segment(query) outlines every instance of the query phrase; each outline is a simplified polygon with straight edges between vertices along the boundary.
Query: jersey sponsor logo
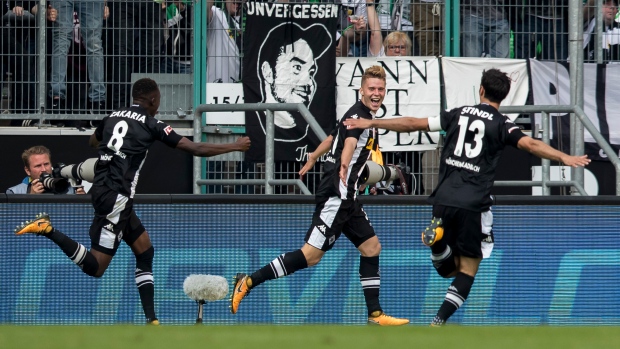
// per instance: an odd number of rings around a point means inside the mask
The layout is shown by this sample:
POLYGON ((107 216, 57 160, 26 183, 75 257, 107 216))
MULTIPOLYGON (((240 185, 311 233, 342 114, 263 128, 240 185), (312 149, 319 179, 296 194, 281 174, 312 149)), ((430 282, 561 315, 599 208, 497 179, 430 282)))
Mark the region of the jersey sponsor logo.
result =
POLYGON ((122 159, 126 159, 126 154, 122 153, 124 152, 118 151, 113 155, 116 155, 122 158, 122 159))
POLYGON ((325 234, 326 228, 326 226, 324 225, 321 225, 317 226, 317 228, 320 232, 321 230, 321 233, 325 234))
POLYGON ((493 114, 479 109, 475 107, 464 107, 461 114, 467 114, 481 117, 489 120, 493 120, 493 114))
POLYGON ((355 119, 357 119, 360 117, 356 114, 353 115, 349 117, 355 119))
POLYGON ((103 154, 100 156, 100 160, 103 161, 111 161, 113 157, 112 155, 104 154, 103 154))
POLYGON ((110 224, 105 225, 103 228, 111 232, 113 232, 113 224, 109 223, 110 224))
POLYGON ((325 160, 325 162, 335 163, 336 162, 333 156, 329 155, 325 160))
POLYGON ((448 165, 457 167, 469 170, 476 172, 480 172, 480 166, 477 166, 467 162, 456 160, 451 158, 447 158, 444 162, 448 165))
POLYGON ((144 123, 146 120, 146 116, 142 114, 134 112, 130 110, 123 110, 119 111, 116 111, 111 114, 110 117, 122 117, 131 119, 144 123))
POLYGON ((168 125, 168 126, 164 128, 164 133, 165 131, 166 135, 169 135, 173 130, 173 128, 172 127, 168 125))

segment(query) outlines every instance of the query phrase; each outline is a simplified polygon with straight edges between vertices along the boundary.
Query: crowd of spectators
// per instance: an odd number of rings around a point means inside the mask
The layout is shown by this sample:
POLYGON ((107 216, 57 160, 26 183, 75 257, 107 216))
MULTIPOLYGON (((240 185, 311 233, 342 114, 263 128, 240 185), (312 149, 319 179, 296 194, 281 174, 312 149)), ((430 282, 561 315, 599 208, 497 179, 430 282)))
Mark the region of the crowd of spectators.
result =
MULTIPOLYGON (((3 15, 1 40, 2 46, 0 80, 3 93, 10 95, 10 105, 2 107, 11 113, 102 114, 128 105, 132 73, 155 73, 188 74, 193 72, 193 1, 129 0, 51 0, 45 10, 47 31, 46 102, 44 106, 39 105, 38 91, 39 71, 39 37, 37 1, 0 1, 3 15)), ((467 57, 528 58, 568 61, 568 0, 461 0, 461 55, 467 57)), ((408 18, 412 26, 407 29, 395 28, 392 21, 383 18, 396 10, 377 0, 340 0, 342 12, 336 36, 339 40, 336 48, 338 56, 373 57, 396 55, 441 56, 444 52, 446 11, 443 0, 412 0, 403 4, 406 11, 397 13, 408 18)), ((240 82, 242 77, 243 37, 243 0, 207 0, 206 7, 208 56, 207 61, 208 83, 240 82)), ((596 0, 588 0, 584 5, 584 57, 586 61, 595 61, 596 39, 603 43, 603 62, 618 60, 620 32, 617 16, 617 0, 603 0, 604 29, 597 29, 595 16, 596 0)))
MULTIPOLYGON (((38 11, 38 1, 0 1, 3 17, 0 39, 2 50, 0 65, 0 90, 11 95, 10 104, 1 107, 13 113, 103 114, 112 110, 128 106, 132 73, 192 74, 193 70, 193 0, 168 1, 148 0, 50 0, 45 11, 38 11), (37 16, 45 12, 47 44, 45 106, 38 105, 39 57, 39 21, 37 16)), ((527 58, 568 61, 568 0, 461 0, 460 17, 461 57, 527 58)), ((446 12, 443 0, 407 0, 398 13, 410 21, 411 26, 401 28, 402 20, 384 19, 396 9, 387 9, 384 2, 376 0, 341 0, 341 16, 338 26, 336 52, 339 57, 437 56, 444 55, 446 12)), ((244 11, 242 0, 206 0, 205 5, 207 24, 207 83, 234 83, 242 80, 243 35, 244 11)), ((618 20, 618 0, 586 0, 584 4, 584 57, 586 62, 607 62, 620 60, 620 24, 618 20), (597 1, 602 1, 603 28, 597 29, 596 11, 597 1), (602 58, 596 55, 597 40, 602 40, 602 58)), ((414 174, 407 179, 415 194, 424 194, 421 177, 423 152, 404 152, 400 153, 384 153, 384 163, 406 163, 414 174)), ((29 191, 40 188, 36 171, 29 168, 30 163, 25 157, 25 170, 28 175, 20 186, 29 191)), ((85 122, 69 120, 54 120, 53 125, 84 126, 85 122)), ((395 1, 395 7, 403 2, 395 1)))

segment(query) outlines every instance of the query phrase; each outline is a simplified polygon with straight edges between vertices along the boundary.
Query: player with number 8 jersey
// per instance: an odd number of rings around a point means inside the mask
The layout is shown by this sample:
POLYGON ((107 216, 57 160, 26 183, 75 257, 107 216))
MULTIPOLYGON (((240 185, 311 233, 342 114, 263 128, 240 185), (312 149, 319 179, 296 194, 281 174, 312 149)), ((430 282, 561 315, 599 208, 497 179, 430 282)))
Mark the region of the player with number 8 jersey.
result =
POLYGON ((105 273, 122 240, 131 247, 136 259, 135 272, 135 279, 147 324, 159 324, 155 311, 154 302, 153 262, 154 250, 149 236, 133 208, 133 199, 140 172, 150 147, 156 141, 160 141, 167 145, 201 157, 212 156, 234 151, 247 151, 251 145, 248 137, 240 137, 235 143, 213 144, 194 142, 177 134, 171 127, 155 118, 160 104, 161 95, 157 84, 153 79, 144 78, 135 82, 132 91, 133 102, 130 107, 118 110, 105 117, 90 138, 90 145, 98 148, 99 158, 95 172, 95 178, 90 191, 95 214, 89 232, 92 246, 89 250, 53 227, 49 214, 38 214, 36 218, 17 227, 16 234, 20 235, 28 233, 45 236, 57 244, 64 253, 89 276, 100 277, 105 273))
POLYGON ((129 107, 118 110, 105 117, 95 131, 94 136, 100 141, 98 149, 99 153, 99 160, 95 176, 95 183, 103 185, 128 197, 133 197, 141 167, 146 158, 149 147, 156 141, 160 141, 174 149, 182 137, 175 132, 169 125, 150 116, 148 111, 142 106, 138 104, 134 104, 129 107))

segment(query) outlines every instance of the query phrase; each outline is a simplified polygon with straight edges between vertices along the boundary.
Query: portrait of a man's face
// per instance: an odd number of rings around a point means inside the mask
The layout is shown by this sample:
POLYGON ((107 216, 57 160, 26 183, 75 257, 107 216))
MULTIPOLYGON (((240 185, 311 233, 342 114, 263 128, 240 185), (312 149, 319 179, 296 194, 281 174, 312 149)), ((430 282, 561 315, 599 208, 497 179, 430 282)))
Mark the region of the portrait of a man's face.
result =
POLYGON ((261 67, 265 82, 269 85, 273 98, 280 103, 302 103, 308 106, 313 96, 316 89, 316 84, 314 80, 314 75, 316 72, 316 65, 314 59, 314 55, 310 46, 304 39, 300 39, 291 44, 289 44, 281 48, 274 67, 270 66, 269 62, 263 62, 261 67))
POLYGON ((246 132, 254 144, 245 154, 245 158, 254 161, 266 161, 269 148, 273 143, 274 149, 273 156, 276 161, 302 161, 322 140, 323 132, 319 132, 319 126, 326 133, 331 133, 336 117, 336 41, 338 21, 341 14, 339 6, 331 3, 299 1, 244 1, 245 19, 242 81, 244 97, 242 102, 260 104, 259 110, 245 111, 246 132))
MULTIPOLYGON (((332 45, 332 37, 324 25, 314 24, 304 28, 295 23, 282 23, 271 30, 267 35, 261 45, 257 67, 257 76, 260 82, 261 92, 261 102, 268 103, 301 103, 310 109, 317 87, 315 78, 318 71, 317 62, 332 45), (320 37, 324 40, 315 40, 320 37)), ((300 129, 294 138, 287 139, 280 134, 276 135, 276 141, 299 141, 307 136, 308 124, 297 114, 284 111, 274 111, 274 123, 277 128, 284 130, 300 129)), ((258 114, 261 125, 264 131, 264 116, 258 114)))

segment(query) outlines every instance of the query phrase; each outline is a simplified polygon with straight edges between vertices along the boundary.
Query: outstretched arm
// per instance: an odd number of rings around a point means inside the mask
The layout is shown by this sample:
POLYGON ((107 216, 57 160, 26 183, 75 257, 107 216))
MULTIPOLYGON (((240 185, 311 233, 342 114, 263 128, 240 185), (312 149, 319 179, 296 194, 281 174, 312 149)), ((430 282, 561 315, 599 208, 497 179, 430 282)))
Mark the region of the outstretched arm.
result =
POLYGON ((560 162, 568 166, 575 167, 585 166, 589 164, 591 160, 586 155, 578 156, 572 156, 564 153, 550 146, 539 140, 526 136, 520 139, 517 144, 518 148, 529 152, 541 158, 548 159, 554 161, 560 162))
POLYGON ((381 47, 383 46, 383 37, 381 32, 381 28, 379 18, 375 8, 374 0, 372 0, 367 2, 367 9, 368 25, 370 32, 369 48, 369 52, 374 56, 378 56, 381 51, 381 47))
POLYGON ((314 165, 319 158, 330 150, 333 139, 333 135, 330 135, 321 142, 314 152, 308 154, 308 158, 306 163, 298 173, 302 176, 307 173, 311 169, 312 169, 314 165))
POLYGON ((429 127, 428 118, 400 117, 401 118, 383 119, 373 119, 373 120, 358 118, 360 119, 353 119, 351 118, 344 121, 344 123, 348 129, 353 129, 358 128, 362 129, 371 128, 378 128, 400 132, 423 131, 428 131, 429 127))
POLYGON ((235 151, 242 151, 244 152, 248 150, 250 146, 250 141, 249 137, 239 137, 235 143, 216 144, 190 141, 188 138, 183 137, 176 146, 176 148, 200 157, 208 157, 222 154, 235 151))

